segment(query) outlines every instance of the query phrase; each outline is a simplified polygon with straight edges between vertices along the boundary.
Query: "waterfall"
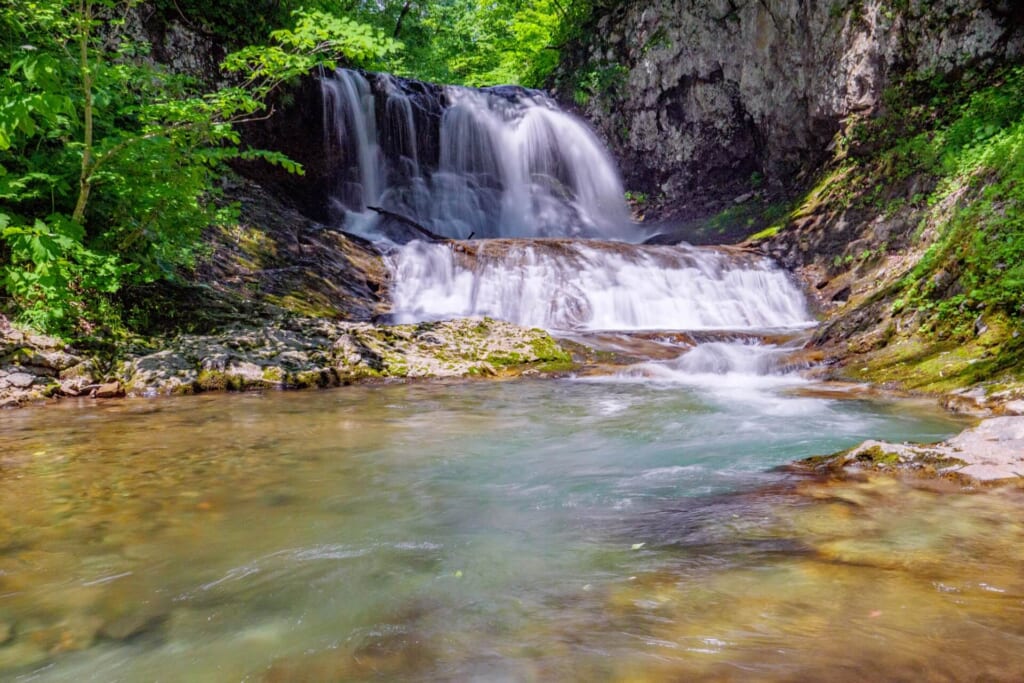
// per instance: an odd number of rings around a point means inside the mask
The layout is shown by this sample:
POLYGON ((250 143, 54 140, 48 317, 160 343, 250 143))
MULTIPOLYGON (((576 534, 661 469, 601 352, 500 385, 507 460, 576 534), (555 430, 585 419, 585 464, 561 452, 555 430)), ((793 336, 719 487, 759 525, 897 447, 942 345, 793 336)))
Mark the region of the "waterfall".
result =
POLYGON ((580 120, 565 112, 541 92, 508 86, 480 89, 451 86, 429 86, 383 74, 367 74, 341 69, 322 80, 326 143, 338 149, 342 160, 331 199, 345 227, 372 236, 388 235, 379 218, 369 207, 378 207, 418 223, 437 234, 455 238, 482 237, 594 237, 620 239, 643 237, 629 219, 622 185, 614 165, 600 141, 580 120))
POLYGON ((392 320, 414 322, 483 315, 570 335, 588 335, 597 342, 596 332, 706 331, 704 342, 669 343, 675 354, 624 369, 619 378, 725 386, 775 385, 792 381, 790 358, 801 343, 790 332, 814 326, 803 295, 787 274, 765 259, 741 250, 630 244, 642 240, 641 229, 629 220, 622 184, 607 152, 587 126, 539 92, 511 86, 479 89, 426 84, 386 75, 340 70, 322 80, 326 142, 341 158, 331 197, 343 227, 384 243, 392 279, 392 320), (442 243, 421 241, 422 232, 410 223, 454 240, 442 243))
POLYGON ((813 326, 803 295, 784 273, 762 258, 683 246, 628 245, 610 242, 555 240, 518 241, 499 240, 485 243, 433 244, 413 242, 392 253, 394 319, 405 322, 477 315, 485 315, 552 330, 759 330, 813 326))
POLYGON ((348 161, 347 168, 356 173, 354 178, 349 172, 335 189, 335 199, 345 206, 360 211, 377 202, 380 195, 382 182, 382 160, 376 133, 376 119, 374 115, 374 97, 365 78, 356 72, 340 69, 334 77, 320 79, 325 111, 325 126, 324 135, 327 145, 336 145, 342 150, 342 157, 348 161))

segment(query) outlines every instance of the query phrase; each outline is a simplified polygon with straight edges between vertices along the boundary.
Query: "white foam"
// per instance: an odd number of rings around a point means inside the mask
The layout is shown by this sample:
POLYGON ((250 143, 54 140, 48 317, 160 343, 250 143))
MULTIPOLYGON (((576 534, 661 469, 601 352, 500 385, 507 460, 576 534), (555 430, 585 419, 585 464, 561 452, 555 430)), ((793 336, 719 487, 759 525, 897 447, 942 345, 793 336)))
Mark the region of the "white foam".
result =
POLYGON ((597 242, 556 241, 504 242, 497 246, 453 248, 444 244, 414 242, 397 249, 390 257, 393 280, 393 316, 398 323, 483 315, 550 330, 751 330, 813 326, 803 295, 786 274, 766 260, 744 256, 739 258, 714 250, 680 246, 650 246, 597 242))

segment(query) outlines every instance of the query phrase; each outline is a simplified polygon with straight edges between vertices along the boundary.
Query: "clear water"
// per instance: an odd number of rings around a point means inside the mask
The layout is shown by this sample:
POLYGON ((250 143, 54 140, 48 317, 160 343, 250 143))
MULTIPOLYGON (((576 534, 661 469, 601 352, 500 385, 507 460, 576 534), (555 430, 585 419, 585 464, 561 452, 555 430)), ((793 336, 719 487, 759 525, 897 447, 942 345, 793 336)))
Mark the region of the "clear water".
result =
POLYGON ((926 404, 819 399, 784 382, 743 390, 735 386, 623 380, 391 385, 294 394, 224 395, 25 410, 0 414, 0 678, 14 681, 641 680, 958 680, 979 675, 1015 681, 1024 670, 1024 503, 1017 492, 941 495, 889 480, 844 483, 810 482, 771 469, 794 458, 839 449, 866 437, 936 440, 961 427, 926 404))

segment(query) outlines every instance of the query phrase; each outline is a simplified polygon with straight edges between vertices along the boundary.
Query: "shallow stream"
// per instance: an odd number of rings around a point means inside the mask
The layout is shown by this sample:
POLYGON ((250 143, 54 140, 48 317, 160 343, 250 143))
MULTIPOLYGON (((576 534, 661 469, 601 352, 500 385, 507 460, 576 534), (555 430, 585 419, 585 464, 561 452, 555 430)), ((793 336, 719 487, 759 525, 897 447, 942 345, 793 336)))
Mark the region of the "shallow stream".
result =
POLYGON ((623 379, 410 384, 320 391, 111 402, 87 409, 72 404, 0 414, 0 639, 0 679, 42 681, 609 680, 1019 680, 1024 669, 1024 499, 1017 493, 938 493, 890 480, 828 484, 772 470, 794 458, 836 450, 866 437, 936 440, 961 427, 926 404, 820 398, 803 382, 656 381, 623 379))

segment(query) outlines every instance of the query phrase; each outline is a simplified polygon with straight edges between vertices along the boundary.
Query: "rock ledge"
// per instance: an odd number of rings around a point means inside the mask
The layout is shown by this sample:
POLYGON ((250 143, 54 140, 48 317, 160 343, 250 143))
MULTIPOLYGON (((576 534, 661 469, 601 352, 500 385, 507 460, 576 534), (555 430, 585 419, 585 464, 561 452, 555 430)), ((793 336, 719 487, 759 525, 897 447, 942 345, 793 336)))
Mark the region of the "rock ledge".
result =
POLYGON ((1024 417, 1018 416, 989 418, 943 442, 928 445, 900 444, 869 440, 851 449, 830 455, 814 457, 799 461, 792 466, 796 470, 822 473, 867 472, 913 473, 918 475, 947 477, 970 483, 1018 481, 1024 478, 1024 417))

